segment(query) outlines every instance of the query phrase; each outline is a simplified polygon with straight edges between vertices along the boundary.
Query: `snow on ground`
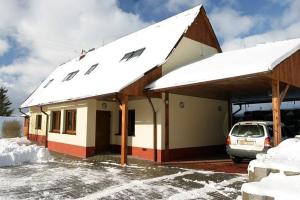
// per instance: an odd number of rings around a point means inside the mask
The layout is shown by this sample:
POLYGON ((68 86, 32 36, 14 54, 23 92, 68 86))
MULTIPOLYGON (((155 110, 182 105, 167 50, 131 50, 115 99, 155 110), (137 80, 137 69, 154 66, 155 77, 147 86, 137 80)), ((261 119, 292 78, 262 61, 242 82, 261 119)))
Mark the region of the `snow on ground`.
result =
POLYGON ((258 154, 256 160, 251 161, 249 164, 248 170, 253 172, 255 167, 266 168, 276 169, 285 171, 300 172, 300 138, 292 138, 283 141, 276 147, 272 148, 268 150, 267 154, 258 154))
POLYGON ((131 160, 125 168, 117 164, 119 157, 107 158, 108 156, 99 156, 84 161, 71 158, 60 155, 53 154, 54 161, 43 164, 24 165, 7 168, 0 168, 0 199, 74 199, 78 198, 85 199, 196 199, 235 199, 240 193, 241 184, 245 182, 247 177, 244 175, 208 172, 204 171, 184 169, 156 165, 150 162, 131 160))
POLYGON ((38 146, 34 144, 32 144, 25 138, 12 138, 8 139, 0 139, 0 167, 12 166, 25 164, 28 163, 41 163, 48 162, 51 158, 51 157, 48 151, 43 147, 38 146))
POLYGON ((286 176, 285 174, 281 173, 277 173, 275 174, 271 174, 268 176, 264 178, 259 182, 245 183, 242 187, 242 191, 245 192, 252 194, 267 196, 275 198, 277 200, 298 199, 299 199, 300 195, 300 175, 292 176, 286 176))
POLYGON ((242 191, 247 193, 262 196, 267 196, 275 198, 277 200, 295 199, 299 199, 300 193, 300 138, 292 138, 283 141, 276 147, 269 149, 266 154, 258 154, 256 160, 251 161, 249 164, 248 171, 250 172, 254 172, 254 168, 258 168, 273 169, 279 170, 279 173, 272 173, 258 182, 245 183, 242 187, 242 191))

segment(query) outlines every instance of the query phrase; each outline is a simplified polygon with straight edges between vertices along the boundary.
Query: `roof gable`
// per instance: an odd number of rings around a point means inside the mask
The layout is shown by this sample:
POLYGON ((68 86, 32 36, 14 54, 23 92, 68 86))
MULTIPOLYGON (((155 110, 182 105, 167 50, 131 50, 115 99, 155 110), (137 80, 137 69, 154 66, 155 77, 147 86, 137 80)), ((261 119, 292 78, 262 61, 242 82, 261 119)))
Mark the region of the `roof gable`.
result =
POLYGON ((200 12, 199 14, 194 21, 191 26, 184 35, 186 37, 199 42, 215 48, 219 51, 217 52, 222 52, 221 48, 214 31, 209 20, 203 7, 200 8, 200 12))

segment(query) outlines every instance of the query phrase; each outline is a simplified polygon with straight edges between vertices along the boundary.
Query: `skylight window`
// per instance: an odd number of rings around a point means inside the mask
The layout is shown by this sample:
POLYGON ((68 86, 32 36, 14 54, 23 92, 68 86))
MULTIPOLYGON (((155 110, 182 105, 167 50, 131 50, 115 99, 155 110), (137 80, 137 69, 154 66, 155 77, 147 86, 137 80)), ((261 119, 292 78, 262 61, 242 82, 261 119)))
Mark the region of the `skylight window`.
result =
POLYGON ((64 81, 68 81, 72 79, 79 71, 79 70, 72 72, 67 75, 63 80, 64 81))
POLYGON ((138 57, 144 52, 145 48, 140 48, 142 49, 138 49, 138 50, 127 53, 126 53, 120 61, 127 61, 135 57, 138 57))
POLYGON ((51 79, 51 81, 50 79, 44 87, 45 88, 47 88, 51 82, 53 82, 54 79, 51 79))
POLYGON ((95 70, 95 68, 100 64, 98 63, 93 65, 92 65, 85 74, 86 75, 88 75, 95 70))

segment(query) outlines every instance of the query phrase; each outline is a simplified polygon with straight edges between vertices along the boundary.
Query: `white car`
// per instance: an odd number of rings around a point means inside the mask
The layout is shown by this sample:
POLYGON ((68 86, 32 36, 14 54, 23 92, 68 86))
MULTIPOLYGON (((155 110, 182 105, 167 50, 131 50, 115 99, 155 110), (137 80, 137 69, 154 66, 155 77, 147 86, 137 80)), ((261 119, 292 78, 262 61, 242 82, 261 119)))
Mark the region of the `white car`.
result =
MULTIPOLYGON (((231 130, 228 136, 227 135, 226 148, 227 152, 230 156, 233 161, 237 163, 241 161, 244 158, 256 158, 256 154, 259 153, 265 152, 272 147, 273 143, 273 122, 261 121, 246 121, 244 122, 240 122, 234 125, 231 130)), ((282 136, 284 140, 286 133, 285 128, 282 128, 282 136)))

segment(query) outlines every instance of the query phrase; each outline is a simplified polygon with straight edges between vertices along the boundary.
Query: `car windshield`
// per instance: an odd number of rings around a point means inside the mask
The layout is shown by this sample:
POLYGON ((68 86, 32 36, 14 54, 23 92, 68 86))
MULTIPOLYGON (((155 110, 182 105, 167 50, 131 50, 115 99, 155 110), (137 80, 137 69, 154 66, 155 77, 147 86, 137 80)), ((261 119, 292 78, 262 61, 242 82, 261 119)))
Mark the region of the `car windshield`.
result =
POLYGON ((243 125, 239 124, 241 125, 236 125, 233 129, 231 135, 239 137, 263 137, 264 135, 264 130, 263 126, 259 125, 243 125))

